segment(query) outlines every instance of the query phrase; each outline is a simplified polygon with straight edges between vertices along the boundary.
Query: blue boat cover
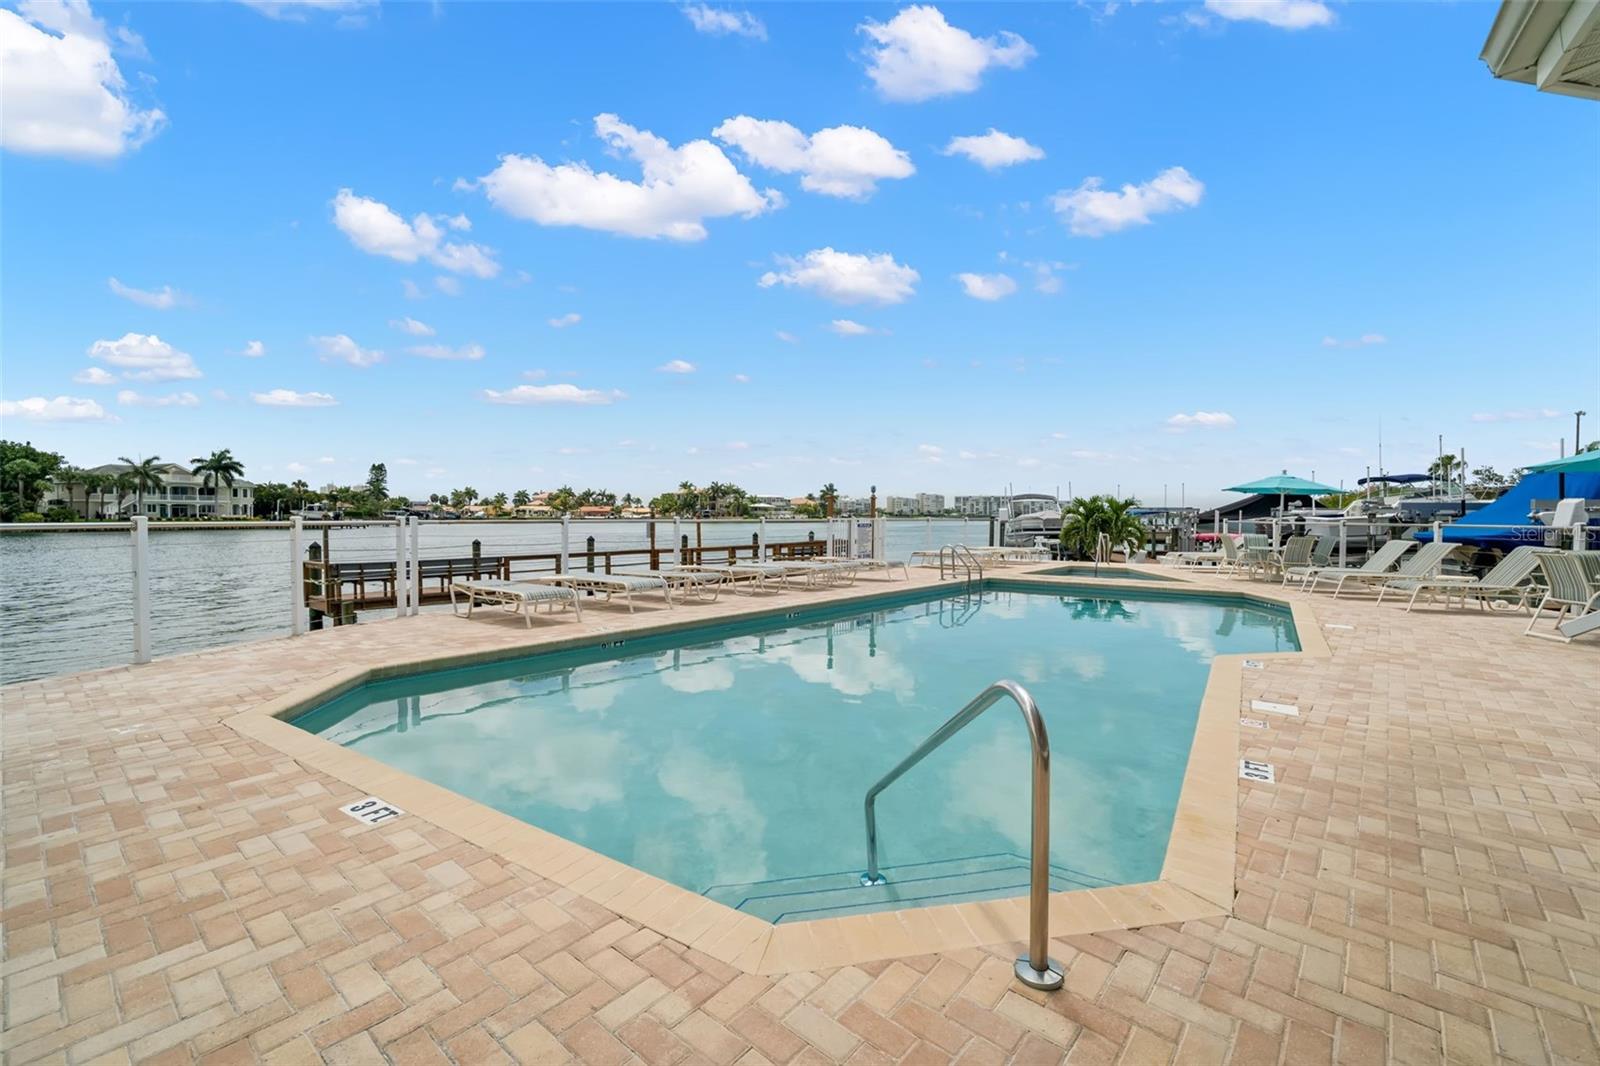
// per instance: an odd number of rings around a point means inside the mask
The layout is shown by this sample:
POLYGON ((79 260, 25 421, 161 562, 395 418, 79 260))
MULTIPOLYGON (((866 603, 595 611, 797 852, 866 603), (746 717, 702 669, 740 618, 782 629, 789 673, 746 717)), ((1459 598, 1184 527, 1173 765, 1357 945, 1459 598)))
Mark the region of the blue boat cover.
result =
MULTIPOLYGON (((1494 502, 1465 516, 1460 522, 1469 523, 1474 528, 1462 528, 1455 523, 1442 528, 1443 541, 1509 550, 1527 544, 1542 544, 1545 527, 1529 518, 1532 501, 1579 497, 1592 499, 1600 498, 1600 473, 1578 474, 1534 473, 1526 476, 1494 502)), ((1432 530, 1415 531, 1415 540, 1432 541, 1432 530)))

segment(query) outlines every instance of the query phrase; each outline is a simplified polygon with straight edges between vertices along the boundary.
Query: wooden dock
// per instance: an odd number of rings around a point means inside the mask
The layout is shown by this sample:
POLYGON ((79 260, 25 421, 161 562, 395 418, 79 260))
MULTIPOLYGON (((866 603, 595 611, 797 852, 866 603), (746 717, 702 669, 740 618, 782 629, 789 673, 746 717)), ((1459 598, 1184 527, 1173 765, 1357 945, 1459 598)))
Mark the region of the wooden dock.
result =
MULTIPOLYGON (((333 561, 321 545, 313 545, 311 557, 302 562, 302 577, 313 628, 320 628, 326 618, 334 625, 351 624, 359 612, 397 608, 397 579, 410 580, 410 560, 401 567, 395 558, 333 561)), ((740 559, 790 560, 829 553, 828 541, 817 539, 760 544, 755 537, 750 544, 707 546, 654 547, 596 550, 591 536, 585 550, 569 552, 566 559, 571 572, 625 573, 630 569, 660 569, 662 565, 734 562, 740 559)), ((561 553, 514 554, 482 554, 475 540, 472 555, 418 559, 420 606, 450 603, 450 586, 457 580, 510 580, 563 573, 561 553)))

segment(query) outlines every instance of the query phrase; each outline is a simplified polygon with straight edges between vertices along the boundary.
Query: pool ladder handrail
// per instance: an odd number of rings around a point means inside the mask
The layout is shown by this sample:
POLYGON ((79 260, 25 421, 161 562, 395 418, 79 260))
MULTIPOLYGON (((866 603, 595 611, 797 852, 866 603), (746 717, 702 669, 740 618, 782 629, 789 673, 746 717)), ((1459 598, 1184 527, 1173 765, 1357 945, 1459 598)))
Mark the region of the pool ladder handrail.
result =
POLYGON ((946 544, 939 549, 939 580, 944 581, 946 572, 946 561, 948 553, 950 575, 954 578, 958 566, 965 572, 967 581, 972 582, 976 572, 976 580, 982 581, 983 575, 983 564, 966 545, 946 544))
POLYGON ((1032 751, 1032 777, 1029 920, 1029 953, 1015 962, 1014 973, 1028 987, 1045 990, 1060 988, 1064 979, 1062 967, 1048 956, 1050 758, 1047 730, 1038 706, 1027 690, 1014 681, 998 679, 939 728, 867 791, 864 803, 867 843, 867 869, 860 879, 863 887, 886 884, 878 866, 875 800, 881 792, 996 703, 1008 697, 1018 705, 1029 733, 1032 751))

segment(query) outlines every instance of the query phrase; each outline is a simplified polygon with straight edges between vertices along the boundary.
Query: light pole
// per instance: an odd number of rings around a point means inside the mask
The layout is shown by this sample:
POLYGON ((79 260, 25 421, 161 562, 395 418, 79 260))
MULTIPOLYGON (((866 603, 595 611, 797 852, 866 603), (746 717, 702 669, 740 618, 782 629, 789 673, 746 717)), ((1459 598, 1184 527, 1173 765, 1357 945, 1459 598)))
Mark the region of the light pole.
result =
POLYGON ((1576 454, 1583 448, 1581 437, 1581 423, 1582 417, 1588 412, 1581 410, 1575 412, 1574 454, 1576 454))

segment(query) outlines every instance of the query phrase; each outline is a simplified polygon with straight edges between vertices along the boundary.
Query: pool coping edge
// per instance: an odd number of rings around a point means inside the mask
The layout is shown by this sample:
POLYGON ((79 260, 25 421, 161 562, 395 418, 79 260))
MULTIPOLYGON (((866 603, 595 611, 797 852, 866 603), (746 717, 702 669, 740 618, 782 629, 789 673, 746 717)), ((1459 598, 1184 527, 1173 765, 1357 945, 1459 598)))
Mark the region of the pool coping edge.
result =
MULTIPOLYGON (((773 925, 294 726, 288 719, 367 682, 600 644, 617 630, 569 634, 533 629, 524 644, 346 668, 224 719, 234 731, 467 840, 628 919, 746 972, 772 975, 997 944, 1021 944, 1027 940, 1028 917, 1025 896, 791 922, 773 925)), ((1019 583, 1212 598, 1228 596, 1288 610, 1294 623, 1300 651, 1214 656, 1208 674, 1160 877, 1152 882, 1056 892, 1049 897, 1051 938, 1188 921, 1231 914, 1234 891, 1239 782, 1236 763, 1245 661, 1329 656, 1328 646, 1309 606, 1254 589, 1221 590, 1180 579, 1153 588, 1150 581, 1044 576, 1024 572, 986 578, 994 588, 1019 583)), ((828 607, 879 597, 899 582, 875 582, 870 586, 828 591, 808 605, 828 607)), ((793 611, 793 601, 720 615, 716 622, 748 622, 793 611)), ((681 621, 628 623, 629 637, 686 629, 681 621)))

